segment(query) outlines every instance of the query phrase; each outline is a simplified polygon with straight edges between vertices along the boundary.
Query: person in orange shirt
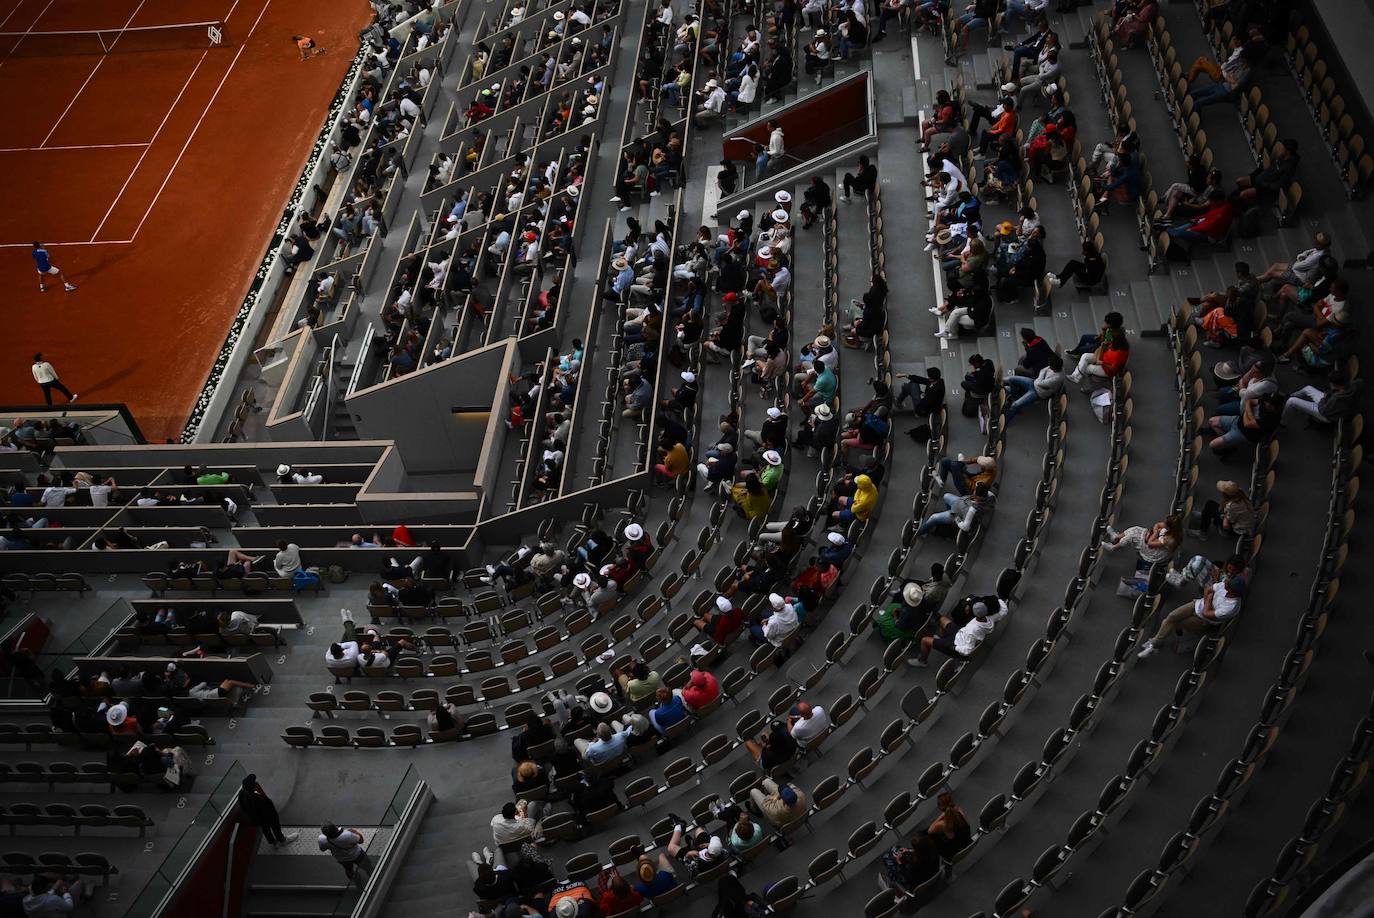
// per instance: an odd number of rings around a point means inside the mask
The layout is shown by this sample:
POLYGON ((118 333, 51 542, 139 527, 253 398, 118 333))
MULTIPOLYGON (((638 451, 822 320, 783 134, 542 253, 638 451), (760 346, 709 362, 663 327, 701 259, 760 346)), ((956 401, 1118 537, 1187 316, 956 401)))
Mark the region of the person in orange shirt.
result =
POLYGON ((308 60, 310 57, 320 55, 325 53, 325 49, 317 46, 313 38, 306 36, 293 35, 291 37, 300 51, 302 61, 308 60))
POLYGON ((1002 100, 1002 112, 991 126, 982 133, 980 140, 977 154, 979 159, 985 159, 993 145, 1005 136, 1014 136, 1017 128, 1018 118, 1014 100, 1009 97, 1002 100))
POLYGON ((1080 383, 1085 375, 1099 382, 1118 376, 1124 371, 1129 358, 1129 341, 1124 335, 1113 339, 1093 352, 1081 355, 1077 368, 1069 375, 1069 379, 1076 384, 1080 383))

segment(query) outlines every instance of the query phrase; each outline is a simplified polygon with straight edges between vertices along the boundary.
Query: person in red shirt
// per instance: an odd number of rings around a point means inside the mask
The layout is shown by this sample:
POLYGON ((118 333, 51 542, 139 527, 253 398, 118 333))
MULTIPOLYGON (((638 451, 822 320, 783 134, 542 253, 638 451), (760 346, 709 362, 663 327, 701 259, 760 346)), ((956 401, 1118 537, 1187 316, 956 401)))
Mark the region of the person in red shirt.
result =
POLYGON ((600 914, 604 916, 616 916, 632 908, 638 908, 643 900, 643 896, 631 887, 629 883, 618 874, 610 880, 609 887, 602 891, 597 901, 600 914))
POLYGON ((1234 215, 1234 207, 1229 200, 1224 199, 1217 202, 1207 210, 1191 220, 1166 230, 1172 244, 1177 244, 1185 258, 1191 255, 1191 248, 1186 243, 1206 242, 1217 243, 1224 239, 1230 229, 1234 215))
POLYGON ((624 555, 627 564, 637 571, 643 569, 649 556, 653 553, 654 548, 652 540, 644 531, 642 526, 637 523, 630 523, 624 528, 623 535, 625 540, 624 555))
POLYGON ((744 619, 742 610, 735 608, 728 597, 720 596, 715 600, 715 610, 707 609, 691 623, 696 630, 708 636, 718 644, 723 643, 742 627, 744 619))
POLYGON ((1077 367, 1068 377, 1076 384, 1082 382, 1085 375, 1095 381, 1100 382, 1113 378, 1124 372, 1130 354, 1128 341, 1124 335, 1103 345, 1093 352, 1081 356, 1077 367))
POLYGON ((720 689, 719 682, 713 674, 702 670, 692 670, 687 686, 682 689, 682 698, 685 705, 694 712, 698 711, 715 701, 720 695, 720 689))

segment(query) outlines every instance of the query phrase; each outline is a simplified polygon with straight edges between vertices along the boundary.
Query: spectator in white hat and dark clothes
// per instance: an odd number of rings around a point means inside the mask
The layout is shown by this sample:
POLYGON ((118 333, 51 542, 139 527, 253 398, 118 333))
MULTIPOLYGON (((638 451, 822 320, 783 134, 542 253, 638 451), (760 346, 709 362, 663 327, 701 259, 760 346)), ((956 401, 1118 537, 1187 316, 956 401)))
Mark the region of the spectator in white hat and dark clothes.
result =
POLYGON ((767 410, 767 418, 757 430, 744 429, 743 433, 744 439, 752 443, 755 448, 778 450, 784 449, 787 443, 788 419, 782 410, 776 406, 770 406, 767 410))

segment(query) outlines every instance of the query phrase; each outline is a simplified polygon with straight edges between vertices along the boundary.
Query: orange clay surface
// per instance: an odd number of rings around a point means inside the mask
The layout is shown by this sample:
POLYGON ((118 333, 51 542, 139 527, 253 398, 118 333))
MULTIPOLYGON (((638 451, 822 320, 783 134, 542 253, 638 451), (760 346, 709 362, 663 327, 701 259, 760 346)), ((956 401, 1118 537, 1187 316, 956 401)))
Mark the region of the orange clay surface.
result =
POLYGON ((41 405, 40 392, 30 373, 32 355, 40 349, 83 403, 127 403, 150 442, 179 435, 198 397, 358 45, 357 34, 372 18, 364 0, 0 0, 0 33, 106 29, 224 19, 224 44, 153 50, 99 52, 82 41, 81 53, 67 53, 44 37, 0 37, 0 81, 12 98, 0 154, 0 273, 4 278, 4 323, 0 338, 0 404, 41 405), (55 276, 42 294, 30 252, 32 241, 42 241, 77 292, 66 293, 55 276), (310 35, 329 52, 302 63, 292 34, 310 35))

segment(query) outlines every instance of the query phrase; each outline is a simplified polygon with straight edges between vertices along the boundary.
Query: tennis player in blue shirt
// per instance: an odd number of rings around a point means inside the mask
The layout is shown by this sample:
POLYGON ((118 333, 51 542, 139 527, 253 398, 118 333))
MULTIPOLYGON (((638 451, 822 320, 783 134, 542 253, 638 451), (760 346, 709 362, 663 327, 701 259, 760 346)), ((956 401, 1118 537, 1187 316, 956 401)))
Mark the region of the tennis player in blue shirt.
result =
POLYGON ((39 242, 34 242, 32 256, 39 274, 39 282, 40 292, 45 292, 47 288, 44 282, 44 277, 48 275, 57 275, 63 283, 64 290, 68 292, 75 291, 76 286, 68 282, 60 268, 52 264, 48 250, 39 242))

